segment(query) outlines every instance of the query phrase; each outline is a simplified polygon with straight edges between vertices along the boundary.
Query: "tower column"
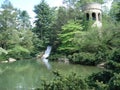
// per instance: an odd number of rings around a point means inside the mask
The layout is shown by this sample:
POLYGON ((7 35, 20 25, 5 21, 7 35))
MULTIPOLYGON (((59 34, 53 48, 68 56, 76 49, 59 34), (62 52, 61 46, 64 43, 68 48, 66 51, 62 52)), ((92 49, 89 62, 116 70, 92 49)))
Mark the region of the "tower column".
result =
POLYGON ((96 21, 99 21, 99 17, 97 12, 95 13, 96 15, 96 21))

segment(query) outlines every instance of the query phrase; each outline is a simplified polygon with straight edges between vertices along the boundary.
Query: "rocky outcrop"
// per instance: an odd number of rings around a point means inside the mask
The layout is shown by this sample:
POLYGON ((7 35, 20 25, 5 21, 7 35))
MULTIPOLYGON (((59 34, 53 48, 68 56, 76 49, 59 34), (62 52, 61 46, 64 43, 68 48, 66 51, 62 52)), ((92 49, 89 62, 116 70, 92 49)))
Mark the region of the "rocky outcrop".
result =
POLYGON ((8 60, 1 61, 0 63, 11 63, 16 61, 17 60, 13 58, 9 58, 8 60))

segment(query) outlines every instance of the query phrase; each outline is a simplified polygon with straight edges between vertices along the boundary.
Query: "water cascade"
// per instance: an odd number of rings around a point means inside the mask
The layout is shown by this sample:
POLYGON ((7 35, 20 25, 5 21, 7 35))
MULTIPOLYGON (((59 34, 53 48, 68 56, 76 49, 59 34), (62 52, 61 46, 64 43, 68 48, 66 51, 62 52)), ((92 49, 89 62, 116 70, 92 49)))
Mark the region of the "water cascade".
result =
POLYGON ((51 70, 51 66, 48 61, 47 57, 49 57, 52 47, 51 46, 47 46, 47 48, 45 52, 41 58, 43 62, 49 70, 50 68, 51 70))

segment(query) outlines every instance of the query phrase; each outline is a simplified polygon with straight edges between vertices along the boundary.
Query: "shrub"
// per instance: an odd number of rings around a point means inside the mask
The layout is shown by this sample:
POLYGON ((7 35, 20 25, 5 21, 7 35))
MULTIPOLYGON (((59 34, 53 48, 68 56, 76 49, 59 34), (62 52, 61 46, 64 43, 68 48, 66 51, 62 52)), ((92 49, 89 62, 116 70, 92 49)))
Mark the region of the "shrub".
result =
MULTIPOLYGON (((99 88, 97 87, 102 88, 108 88, 108 85, 107 85, 109 81, 114 75, 111 71, 104 71, 96 73, 95 73, 88 77, 87 81, 89 86, 92 88, 96 88, 95 90, 97 89, 98 90, 97 88, 99 88)), ((104 89, 99 89, 102 90, 106 90, 104 89)))
POLYGON ((112 77, 109 83, 109 90, 120 90, 120 74, 115 74, 114 77, 112 77))
POLYGON ((112 60, 117 62, 120 63, 120 49, 116 49, 113 53, 111 59, 112 60))
POLYGON ((9 50, 8 55, 10 57, 16 58, 17 59, 21 59, 29 56, 30 53, 29 50, 21 46, 15 46, 15 47, 9 50))
POLYGON ((7 60, 7 57, 8 51, 0 47, 0 61, 3 60, 7 60))
POLYGON ((77 75, 75 74, 77 73, 71 73, 70 75, 66 76, 64 76, 57 71, 54 71, 53 73, 55 76, 52 81, 48 81, 44 80, 43 81, 42 85, 43 87, 37 90, 42 90, 40 89, 45 90, 87 90, 88 88, 88 86, 83 78, 82 80, 81 77, 77 75))
POLYGON ((91 53, 81 52, 79 53, 75 53, 71 56, 69 56, 69 58, 73 63, 77 63, 87 65, 95 65, 95 54, 91 53))
POLYGON ((96 85, 95 90, 108 90, 109 85, 108 84, 104 84, 103 82, 96 81, 95 83, 96 85))
POLYGON ((60 54, 53 54, 51 55, 50 55, 49 59, 52 61, 57 61, 59 57, 63 56, 60 54))
POLYGON ((106 68, 109 69, 113 70, 113 71, 118 73, 119 71, 120 73, 120 49, 114 49, 112 50, 111 51, 111 52, 108 57, 109 59, 109 60, 106 65, 106 68))
POLYGON ((120 71, 120 63, 115 62, 111 60, 106 64, 106 68, 114 71, 115 72, 119 73, 120 71))

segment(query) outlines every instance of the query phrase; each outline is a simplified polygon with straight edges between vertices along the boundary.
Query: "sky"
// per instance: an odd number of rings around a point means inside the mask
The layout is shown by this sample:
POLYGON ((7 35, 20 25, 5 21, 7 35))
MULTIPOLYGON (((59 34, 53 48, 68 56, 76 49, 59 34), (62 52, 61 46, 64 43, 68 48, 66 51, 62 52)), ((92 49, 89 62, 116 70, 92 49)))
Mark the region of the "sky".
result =
MULTIPOLYGON (((31 18, 31 21, 33 21, 35 16, 35 13, 33 12, 34 8, 34 6, 39 4, 41 1, 42 0, 9 0, 15 8, 22 10, 26 10, 31 18)), ((45 0, 47 4, 49 4, 50 7, 59 6, 63 5, 62 4, 62 1, 64 0, 45 0)), ((6 0, 0 0, 0 7, 1 5, 1 4, 6 0)))
MULTIPOLYGON (((9 0, 15 8, 22 10, 26 10, 31 18, 31 22, 34 21, 35 17, 34 19, 35 16, 35 13, 33 12, 34 8, 34 6, 39 4, 41 1, 42 0, 9 0)), ((45 0, 46 2, 47 3, 48 3, 50 7, 59 6, 61 6, 63 1, 64 0, 45 0)), ((106 6, 107 4, 109 10, 111 5, 111 3, 114 1, 112 0, 104 0, 108 3, 103 4, 106 6)), ((6 0, 0 0, 0 7, 1 5, 1 4, 6 0)))

